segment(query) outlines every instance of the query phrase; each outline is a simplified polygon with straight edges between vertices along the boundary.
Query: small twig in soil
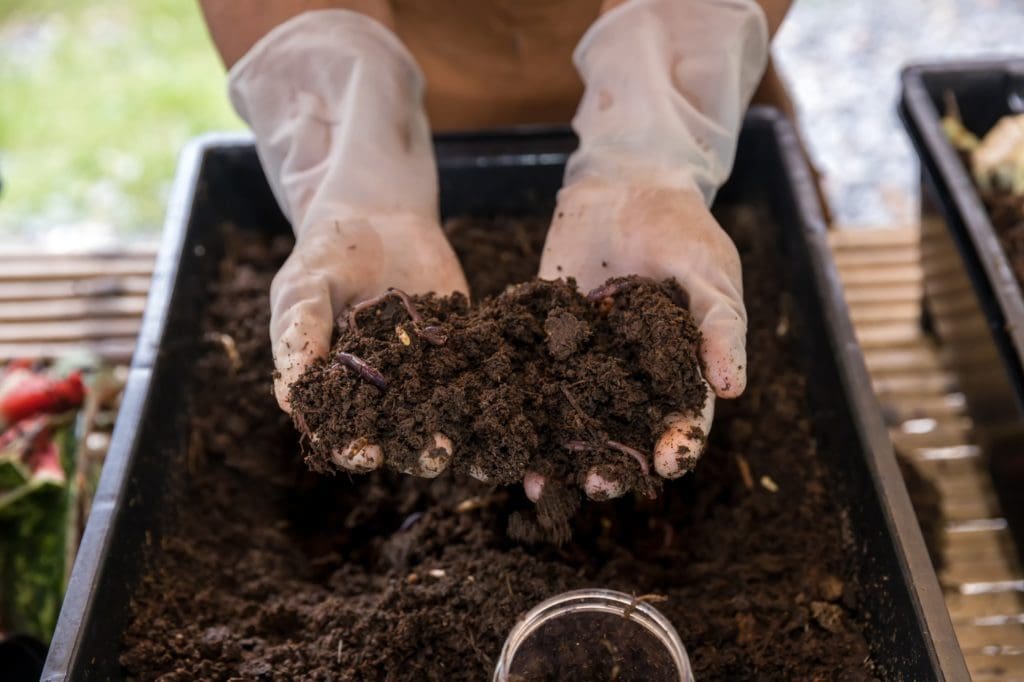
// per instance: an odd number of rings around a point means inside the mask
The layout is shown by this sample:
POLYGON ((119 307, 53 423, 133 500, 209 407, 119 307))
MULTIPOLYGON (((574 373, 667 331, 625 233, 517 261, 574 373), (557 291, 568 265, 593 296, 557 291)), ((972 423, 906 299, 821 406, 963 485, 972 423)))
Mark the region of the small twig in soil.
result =
POLYGON ((348 328, 354 333, 358 333, 357 317, 359 313, 380 303, 390 297, 399 298, 413 323, 413 331, 422 339, 433 345, 444 345, 447 341, 447 334, 440 327, 432 325, 423 326, 423 318, 413 302, 410 296, 403 291, 395 288, 389 288, 384 293, 356 304, 349 310, 347 320, 348 328))
POLYGON ((584 422, 588 422, 591 418, 582 409, 565 384, 560 384, 559 387, 564 396, 571 406, 580 416, 584 422))
POLYGON ((231 363, 232 370, 237 371, 241 365, 241 361, 235 340, 229 334, 218 332, 208 332, 204 335, 204 339, 210 342, 216 343, 222 346, 231 363))
POLYGON ((337 362, 333 367, 343 366, 353 371, 361 378, 374 386, 382 392, 386 391, 388 387, 388 383, 383 374, 364 360, 352 354, 344 352, 339 352, 336 356, 337 362))
POLYGON ((489 499, 478 496, 474 496, 466 499, 457 504, 453 511, 459 514, 470 512, 488 506, 489 499))
POLYGON ((293 410, 293 417, 295 422, 299 429, 300 433, 303 437, 312 441, 312 434, 308 426, 308 424, 303 414, 297 410, 293 410))
POLYGON ((652 604, 657 603, 662 603, 668 601, 668 596, 652 593, 651 593, 634 597, 630 603, 623 611, 622 618, 628 618, 637 608, 642 603, 648 603, 652 604))
POLYGON ((743 455, 737 455, 736 458, 737 463, 743 483, 748 491, 753 491, 754 487, 754 482, 749 464, 743 455))

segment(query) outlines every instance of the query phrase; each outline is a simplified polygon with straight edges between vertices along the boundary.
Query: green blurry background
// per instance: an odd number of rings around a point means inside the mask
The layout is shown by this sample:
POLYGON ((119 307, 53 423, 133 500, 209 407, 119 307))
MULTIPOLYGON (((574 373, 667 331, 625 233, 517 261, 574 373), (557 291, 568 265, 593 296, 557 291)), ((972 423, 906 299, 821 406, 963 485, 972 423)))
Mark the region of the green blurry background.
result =
POLYGON ((104 243, 116 238, 154 236, 159 229, 177 155, 186 140, 202 131, 242 127, 227 101, 223 68, 209 40, 196 1, 183 0, 0 0, 0 208, 0 240, 46 234, 84 245, 104 243))

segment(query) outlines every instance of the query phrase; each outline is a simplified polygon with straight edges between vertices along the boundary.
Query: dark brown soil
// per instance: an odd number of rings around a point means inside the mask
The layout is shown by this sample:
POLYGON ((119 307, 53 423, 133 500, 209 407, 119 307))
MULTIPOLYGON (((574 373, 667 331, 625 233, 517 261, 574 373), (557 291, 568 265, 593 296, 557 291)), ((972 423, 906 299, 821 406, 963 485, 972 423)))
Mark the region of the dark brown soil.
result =
POLYGON ((218 281, 210 286, 203 332, 231 334, 242 357, 239 370, 218 343, 208 343, 196 362, 191 447, 172 468, 183 473, 165 504, 169 517, 149 556, 149 567, 135 593, 121 658, 126 674, 141 679, 224 679, 481 680, 489 677, 505 636, 519 615, 559 591, 594 586, 668 597, 656 606, 677 626, 699 680, 870 679, 874 670, 861 629, 870 616, 859 606, 859 588, 847 573, 851 554, 842 511, 833 504, 828 474, 819 460, 795 345, 782 324, 785 295, 769 220, 746 210, 721 215, 743 254, 750 321, 748 389, 742 399, 720 404, 707 451, 692 475, 666 485, 661 497, 583 504, 575 520, 573 540, 560 547, 519 545, 505 533, 509 513, 530 507, 517 487, 489 488, 457 473, 429 481, 387 472, 353 478, 316 476, 305 469, 297 436, 271 396, 266 288, 287 247, 269 250, 255 239, 235 240, 218 281))
MULTIPOLYGON (((475 472, 490 484, 518 485, 529 470, 542 474, 547 481, 536 527, 519 517, 510 529, 521 539, 545 537, 563 543, 570 535, 566 517, 574 511, 588 471, 596 468, 606 480, 623 481, 626 489, 654 497, 661 483, 654 473, 651 452, 669 413, 699 414, 707 396, 698 361, 700 335, 688 311, 676 303, 682 295, 674 283, 631 278, 611 280, 590 298, 577 290, 573 281, 532 281, 512 287, 470 308, 462 294, 444 298, 392 295, 363 310, 353 309, 327 360, 312 367, 293 386, 290 397, 295 422, 308 437, 307 462, 314 471, 331 474, 344 470, 332 458, 354 442, 380 444, 386 465, 399 472, 421 474, 420 453, 434 448, 433 433, 443 433, 455 444, 449 469, 461 473, 475 472), (618 450, 608 444, 626 444, 640 459, 618 450)), ((697 463, 696 453, 679 452, 687 470, 697 463)))
POLYGON ((466 216, 454 218, 445 223, 444 229, 465 271, 473 299, 480 300, 501 293, 509 284, 525 282, 533 278, 538 271, 549 219, 545 217, 513 218, 500 216, 486 219, 466 216))

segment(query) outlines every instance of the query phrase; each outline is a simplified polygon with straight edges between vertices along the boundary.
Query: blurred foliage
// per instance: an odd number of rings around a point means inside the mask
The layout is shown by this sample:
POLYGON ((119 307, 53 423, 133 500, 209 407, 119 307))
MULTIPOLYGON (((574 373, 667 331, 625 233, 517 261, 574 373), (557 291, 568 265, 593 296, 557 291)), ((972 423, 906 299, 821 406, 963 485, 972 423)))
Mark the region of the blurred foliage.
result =
POLYGON ((59 225, 110 224, 121 234, 159 229, 178 151, 189 138, 206 130, 242 127, 227 101, 223 68, 208 38, 197 3, 189 0, 146 0, 140 3, 117 0, 0 0, 0 173, 4 183, 0 201, 0 233, 24 232, 59 225))

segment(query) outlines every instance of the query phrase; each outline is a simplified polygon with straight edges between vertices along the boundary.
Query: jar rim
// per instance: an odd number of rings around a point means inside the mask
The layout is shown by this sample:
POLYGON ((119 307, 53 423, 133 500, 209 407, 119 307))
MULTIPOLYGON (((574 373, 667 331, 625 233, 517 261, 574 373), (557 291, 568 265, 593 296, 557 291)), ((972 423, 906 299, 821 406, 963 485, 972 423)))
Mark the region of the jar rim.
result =
POLYGON ((576 612, 589 612, 608 613, 622 616, 643 627, 665 647, 676 666, 680 682, 694 682, 686 649, 674 626, 660 611, 642 598, 633 596, 623 592, 602 588, 584 588, 556 594, 536 605, 516 622, 505 641, 493 677, 493 682, 507 682, 508 673, 515 655, 521 645, 544 624, 563 615, 576 612))

